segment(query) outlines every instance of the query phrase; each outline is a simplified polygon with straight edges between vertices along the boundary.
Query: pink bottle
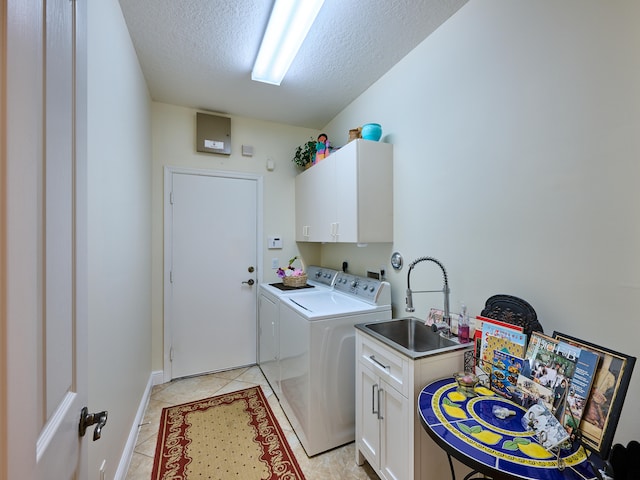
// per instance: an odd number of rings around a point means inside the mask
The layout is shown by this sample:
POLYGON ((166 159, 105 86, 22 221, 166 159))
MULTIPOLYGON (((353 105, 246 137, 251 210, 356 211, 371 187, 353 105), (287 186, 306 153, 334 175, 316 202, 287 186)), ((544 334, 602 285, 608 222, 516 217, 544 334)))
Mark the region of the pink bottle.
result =
POLYGON ((467 313, 466 306, 462 304, 462 309, 461 313, 459 317, 458 326, 458 338, 461 343, 469 343, 469 336, 470 330, 469 319, 467 313))

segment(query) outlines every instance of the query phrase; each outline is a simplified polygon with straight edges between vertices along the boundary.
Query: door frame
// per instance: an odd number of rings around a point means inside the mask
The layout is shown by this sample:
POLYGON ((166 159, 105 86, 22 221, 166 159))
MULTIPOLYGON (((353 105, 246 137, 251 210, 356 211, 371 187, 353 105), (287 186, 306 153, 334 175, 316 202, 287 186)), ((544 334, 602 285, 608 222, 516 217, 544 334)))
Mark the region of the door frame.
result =
MULTIPOLYGON (((257 279, 254 291, 254 300, 256 304, 256 329, 258 328, 257 307, 259 284, 262 283, 263 247, 263 175, 230 171, 212 170, 190 168, 170 166, 164 166, 164 179, 163 206, 164 210, 163 247, 163 369, 163 382, 166 383, 172 380, 171 369, 172 321, 170 310, 170 299, 172 294, 170 276, 172 265, 171 253, 173 248, 172 236, 173 220, 170 198, 173 174, 181 174, 250 180, 256 182, 256 274, 257 279)), ((256 342, 256 359, 258 348, 258 342, 256 342)))

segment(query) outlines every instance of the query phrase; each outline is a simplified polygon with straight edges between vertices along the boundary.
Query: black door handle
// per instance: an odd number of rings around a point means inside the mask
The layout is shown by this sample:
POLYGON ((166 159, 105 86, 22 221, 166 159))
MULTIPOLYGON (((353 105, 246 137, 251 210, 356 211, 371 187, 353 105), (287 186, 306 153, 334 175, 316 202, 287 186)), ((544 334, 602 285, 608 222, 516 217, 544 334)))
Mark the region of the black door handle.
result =
POLYGON ((104 411, 97 413, 88 413, 88 407, 83 407, 81 411, 81 415, 79 425, 79 434, 81 438, 86 434, 86 430, 89 426, 96 425, 93 437, 93 442, 101 438, 101 430, 105 425, 107 421, 108 412, 104 411))

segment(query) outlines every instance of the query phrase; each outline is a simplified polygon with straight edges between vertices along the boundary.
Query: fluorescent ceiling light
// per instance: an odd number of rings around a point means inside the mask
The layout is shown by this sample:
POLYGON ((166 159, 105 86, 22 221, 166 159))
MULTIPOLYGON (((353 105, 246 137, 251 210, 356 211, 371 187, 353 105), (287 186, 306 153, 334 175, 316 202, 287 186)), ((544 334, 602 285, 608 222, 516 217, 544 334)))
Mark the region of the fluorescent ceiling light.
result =
POLYGON ((325 0, 276 0, 267 27, 251 76, 252 80, 276 85, 280 85, 317 15, 325 0))

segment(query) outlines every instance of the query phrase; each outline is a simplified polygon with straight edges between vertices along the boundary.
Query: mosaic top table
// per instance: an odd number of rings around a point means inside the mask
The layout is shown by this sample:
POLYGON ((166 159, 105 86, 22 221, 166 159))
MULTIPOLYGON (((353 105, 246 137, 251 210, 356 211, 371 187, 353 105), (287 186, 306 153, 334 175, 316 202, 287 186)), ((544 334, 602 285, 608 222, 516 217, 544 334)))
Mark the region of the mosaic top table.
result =
MULTIPOLYGON (((460 393, 453 377, 435 381, 424 387, 418 398, 418 411, 423 426, 432 439, 449 455, 478 472, 497 480, 527 479, 532 480, 594 480, 598 478, 588 459, 583 447, 577 446, 561 451, 559 458, 546 450, 538 443, 533 433, 521 425, 525 409, 483 387, 475 388, 476 396, 469 397, 460 393), (496 418, 493 413, 494 404, 505 407, 517 413, 504 419, 496 418)), ((456 479, 452 467, 452 477, 456 479)))

